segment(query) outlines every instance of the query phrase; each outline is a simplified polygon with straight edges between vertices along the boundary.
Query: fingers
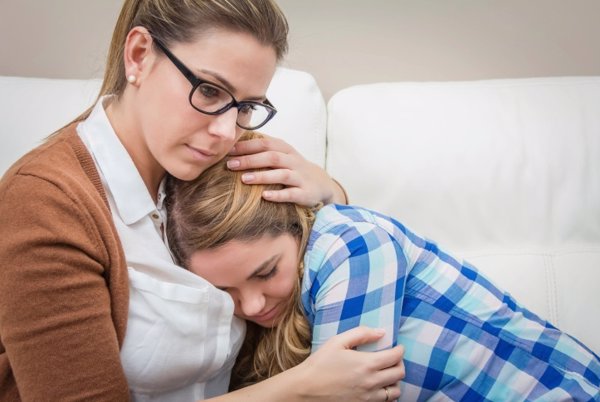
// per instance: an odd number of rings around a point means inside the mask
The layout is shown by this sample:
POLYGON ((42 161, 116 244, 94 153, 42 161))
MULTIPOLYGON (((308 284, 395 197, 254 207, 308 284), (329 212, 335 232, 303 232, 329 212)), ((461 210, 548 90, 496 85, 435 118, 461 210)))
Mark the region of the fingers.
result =
POLYGON ((298 162, 298 158, 301 157, 294 148, 282 140, 269 137, 267 138, 255 139, 239 142, 235 146, 228 154, 233 157, 228 160, 227 165, 231 170, 245 170, 263 168, 293 168, 298 162))
POLYGON ((273 202, 287 202, 294 203, 306 206, 311 206, 316 204, 316 202, 312 202, 304 199, 302 191, 296 187, 290 187, 279 190, 273 190, 265 191, 261 194, 265 200, 273 202))
POLYGON ((291 169, 272 169, 270 170, 249 172, 242 175, 242 181, 247 184, 282 184, 288 186, 299 186, 300 184, 297 177, 291 169))
POLYGON ((238 141, 228 154, 232 156, 246 155, 260 153, 269 151, 273 151, 291 154, 296 152, 295 148, 294 148, 283 140, 265 135, 265 138, 259 138, 242 141, 238 141))
POLYGON ((345 196, 339 186, 329 176, 321 166, 307 160, 285 141, 271 137, 261 138, 239 142, 230 154, 231 158, 227 162, 228 169, 239 171, 245 171, 242 177, 242 181, 247 184, 281 184, 286 187, 281 190, 274 190, 263 193, 263 198, 269 201, 278 202, 289 202, 311 207, 320 203, 345 202, 345 196))
POLYGON ((376 355, 372 361, 374 369, 379 370, 378 377, 378 383, 383 385, 388 384, 397 383, 405 377, 405 368, 403 360, 404 350, 403 346, 397 346, 391 349, 384 350, 377 352, 370 352, 376 355))
POLYGON ((385 334, 384 330, 377 328, 369 328, 364 326, 360 326, 337 335, 331 338, 330 341, 342 346, 346 349, 355 349, 357 346, 377 341, 385 334))
POLYGON ((373 389, 382 388, 390 384, 396 384, 403 380, 406 374, 403 359, 404 348, 401 345, 393 348, 377 352, 362 352, 366 354, 362 357, 368 359, 369 359, 369 366, 372 373, 371 381, 372 379, 371 388, 373 389))
POLYGON ((259 171, 244 173, 241 180, 246 184, 281 184, 285 186, 283 189, 264 191, 262 195, 265 200, 273 202, 289 202, 307 206, 312 206, 318 203, 318 199, 314 199, 310 197, 310 193, 303 189, 297 173, 288 169, 275 169, 271 170, 259 171))
POLYGON ((263 152, 252 154, 247 154, 243 156, 237 156, 228 160, 227 163, 228 168, 232 170, 244 170, 264 168, 291 168, 294 164, 294 159, 295 155, 292 155, 281 152, 271 151, 263 152))
POLYGON ((381 369, 377 372, 374 378, 374 381, 377 387, 382 387, 388 384, 394 384, 398 383, 404 379, 406 374, 404 363, 401 361, 395 365, 387 368, 381 369))
POLYGON ((396 400, 400 397, 401 393, 400 387, 398 385, 394 384, 395 385, 389 385, 382 388, 381 387, 381 391, 377 390, 377 395, 378 395, 376 400, 381 401, 394 401, 396 400), (381 394, 381 397, 378 396, 381 394))
POLYGON ((379 359, 378 364, 381 368, 397 366, 400 364, 404 365, 403 364, 404 347, 401 344, 391 349, 388 349, 375 352, 371 352, 378 355, 379 359))

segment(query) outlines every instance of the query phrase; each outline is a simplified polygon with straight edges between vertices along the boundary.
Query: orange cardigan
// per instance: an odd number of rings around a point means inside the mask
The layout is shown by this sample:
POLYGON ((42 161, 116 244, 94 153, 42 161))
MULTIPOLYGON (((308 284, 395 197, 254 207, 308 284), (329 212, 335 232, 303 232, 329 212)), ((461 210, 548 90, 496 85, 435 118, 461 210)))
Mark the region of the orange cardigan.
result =
POLYGON ((0 401, 40 400, 51 401, 81 400, 92 401, 128 401, 129 393, 119 354, 125 332, 128 310, 128 278, 125 258, 98 173, 92 158, 72 124, 15 163, 0 180, 0 401))

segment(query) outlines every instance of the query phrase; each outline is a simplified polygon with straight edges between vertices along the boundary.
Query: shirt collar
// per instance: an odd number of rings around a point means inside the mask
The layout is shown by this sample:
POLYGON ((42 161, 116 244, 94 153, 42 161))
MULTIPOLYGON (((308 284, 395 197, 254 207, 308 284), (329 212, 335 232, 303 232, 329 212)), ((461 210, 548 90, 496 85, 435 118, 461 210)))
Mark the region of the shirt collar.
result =
POLYGON ((116 134, 109 121, 104 108, 111 100, 111 96, 103 96, 98 101, 88 118, 80 124, 77 128, 79 134, 87 145, 96 162, 98 168, 105 181, 106 190, 112 195, 121 218, 126 225, 131 225, 157 209, 136 167, 127 151, 116 134))

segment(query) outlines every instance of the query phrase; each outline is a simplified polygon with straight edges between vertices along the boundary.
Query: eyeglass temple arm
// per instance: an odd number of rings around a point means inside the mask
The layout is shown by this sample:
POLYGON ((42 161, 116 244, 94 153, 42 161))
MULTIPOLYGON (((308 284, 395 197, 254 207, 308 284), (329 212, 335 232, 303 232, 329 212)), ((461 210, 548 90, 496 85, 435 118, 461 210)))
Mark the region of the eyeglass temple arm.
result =
POLYGON ((182 63, 157 39, 152 36, 153 40, 162 52, 167 56, 192 85, 197 85, 199 79, 182 63))

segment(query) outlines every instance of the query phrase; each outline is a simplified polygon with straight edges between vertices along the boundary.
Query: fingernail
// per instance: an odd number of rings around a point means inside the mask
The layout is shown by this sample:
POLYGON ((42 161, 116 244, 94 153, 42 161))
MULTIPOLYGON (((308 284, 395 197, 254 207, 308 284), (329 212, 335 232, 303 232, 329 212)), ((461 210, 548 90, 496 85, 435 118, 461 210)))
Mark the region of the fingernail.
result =
POLYGON ((232 159, 227 161, 227 167, 230 168, 236 168, 240 166, 240 161, 235 159, 232 159))
POLYGON ((273 196, 273 192, 271 191, 264 191, 263 193, 263 197, 266 198, 271 198, 273 196))
POLYGON ((251 182, 255 179, 255 175, 250 173, 247 173, 242 175, 242 181, 246 183, 251 182))
POLYGON ((235 152, 236 148, 235 145, 233 146, 232 147, 229 152, 230 153, 231 153, 235 152))

